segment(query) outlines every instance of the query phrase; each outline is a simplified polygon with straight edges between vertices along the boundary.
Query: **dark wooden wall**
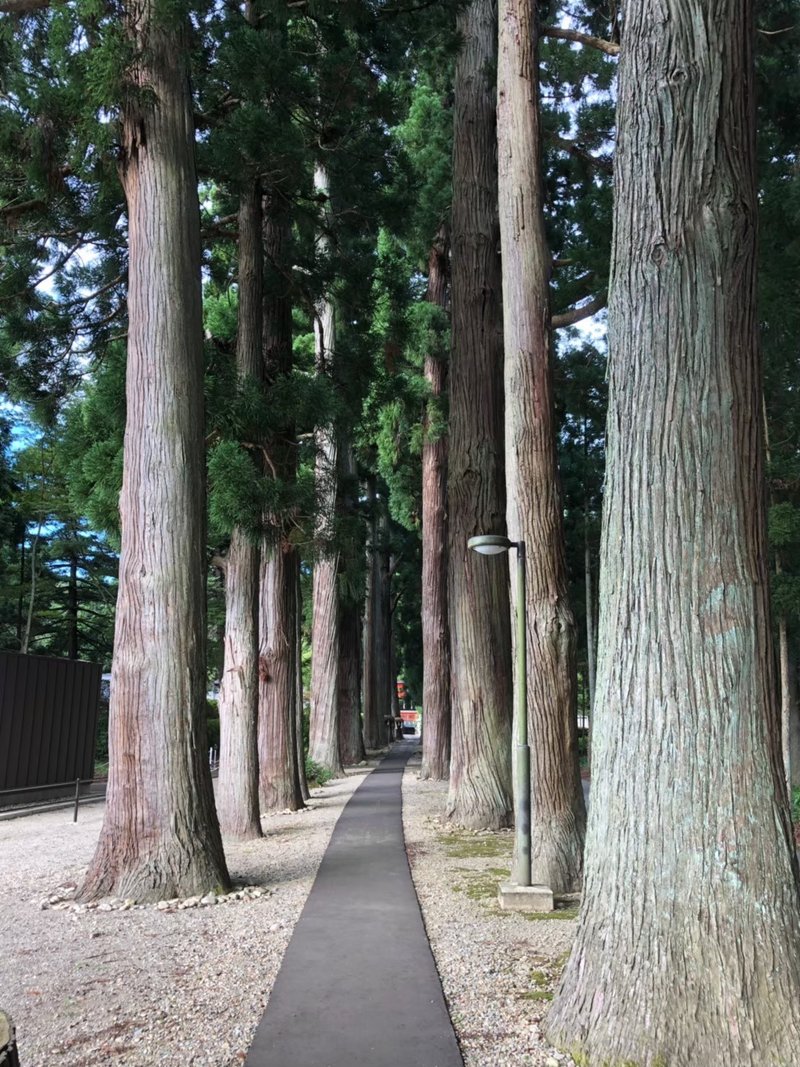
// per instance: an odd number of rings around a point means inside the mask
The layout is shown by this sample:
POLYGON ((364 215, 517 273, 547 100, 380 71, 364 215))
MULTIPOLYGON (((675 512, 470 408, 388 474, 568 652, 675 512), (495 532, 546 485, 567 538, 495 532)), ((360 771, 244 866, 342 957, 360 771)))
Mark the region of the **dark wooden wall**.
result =
POLYGON ((98 664, 47 657, 0 652, 0 791, 40 786, 92 778, 100 689, 101 668, 98 664))

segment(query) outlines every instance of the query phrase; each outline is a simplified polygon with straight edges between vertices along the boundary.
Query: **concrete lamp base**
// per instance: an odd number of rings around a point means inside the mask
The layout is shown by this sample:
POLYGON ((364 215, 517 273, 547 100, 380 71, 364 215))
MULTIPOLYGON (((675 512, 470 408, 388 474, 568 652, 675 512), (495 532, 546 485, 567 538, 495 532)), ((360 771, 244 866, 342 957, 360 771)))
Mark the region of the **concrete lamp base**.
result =
POLYGON ((505 883, 499 885, 498 894, 498 902, 502 910, 529 912, 554 912, 554 901, 552 889, 545 885, 520 886, 510 883, 505 883))

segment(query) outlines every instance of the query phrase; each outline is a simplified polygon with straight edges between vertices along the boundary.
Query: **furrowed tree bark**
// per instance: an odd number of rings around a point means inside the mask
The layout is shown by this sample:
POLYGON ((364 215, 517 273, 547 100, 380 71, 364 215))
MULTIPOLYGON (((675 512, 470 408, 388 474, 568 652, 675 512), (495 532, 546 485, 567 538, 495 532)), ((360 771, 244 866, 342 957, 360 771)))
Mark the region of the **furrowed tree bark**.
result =
MULTIPOLYGON (((219 697, 220 729, 220 756, 216 798, 217 810, 223 834, 240 839, 260 837, 258 734, 258 595, 260 556, 254 533, 238 527, 233 530, 225 570, 226 607, 223 674, 219 697)), ((261 192, 259 182, 254 180, 241 192, 238 219, 239 238, 238 323, 236 350, 237 373, 241 379, 263 379, 261 357, 263 262, 261 192)))
MULTIPOLYGON (((360 763, 365 757, 361 719, 361 598, 345 592, 343 583, 339 584, 339 659, 337 671, 338 686, 339 739, 340 755, 344 766, 350 766, 360 763)), ((357 468, 352 445, 345 441, 339 453, 341 473, 340 483, 341 507, 352 515, 358 506, 357 481, 357 468)))
POLYGON ((619 84, 615 219, 610 315, 609 407, 592 794, 582 912, 575 945, 547 1024, 549 1038, 589 1062, 674 1067, 774 1067, 795 1063, 800 1042, 800 902, 782 770, 769 603, 760 375, 755 298, 756 199, 754 133, 753 12, 748 0, 681 0, 665 9, 628 3, 619 84))
POLYGON ((379 582, 377 493, 374 475, 368 479, 367 490, 371 511, 367 550, 366 584, 363 629, 363 736, 365 748, 370 751, 380 748, 382 743, 383 713, 379 707, 378 692, 376 685, 375 615, 378 609, 377 604, 379 582))
MULTIPOLYGON (((447 511, 447 437, 442 427, 433 424, 428 412, 425 422, 425 435, 422 454, 422 578, 423 710, 424 722, 420 778, 443 780, 448 777, 450 756, 450 639, 447 596, 448 538, 447 511)), ((443 224, 429 254, 427 300, 443 310, 448 306, 449 234, 443 224)), ((434 404, 441 403, 447 392, 447 366, 431 351, 425 355, 424 372, 434 404)))
POLYGON ((452 343, 450 371, 448 592, 452 656, 451 685, 452 732, 450 778, 447 817, 456 824, 473 828, 508 827, 512 818, 511 779, 511 644, 507 561, 505 556, 483 558, 467 550, 467 539, 475 534, 506 533, 503 440, 503 347, 496 157, 496 94, 494 75, 497 59, 497 8, 493 0, 472 0, 457 16, 462 41, 455 76, 452 235, 452 343))
POLYGON ((297 709, 296 721, 298 773, 301 792, 304 802, 309 800, 310 794, 306 772, 306 748, 304 734, 304 727, 305 701, 302 658, 303 610, 303 602, 299 559, 295 577, 296 601, 296 683, 297 695, 296 699, 297 709))
MULTIPOLYGON (((400 717, 401 706, 397 686, 399 677, 398 668, 396 635, 394 625, 393 612, 390 611, 390 706, 392 719, 396 722, 400 717)), ((390 739, 394 738, 393 732, 390 739)))
POLYGON ((215 809, 206 749, 204 577, 205 573, 205 503, 203 449, 203 348, 201 303, 199 212, 194 157, 194 133, 187 64, 188 34, 185 21, 158 22, 154 0, 129 0, 124 16, 136 57, 131 69, 132 89, 123 108, 121 174, 128 207, 129 244, 127 406, 121 514, 122 535, 110 712, 110 769, 105 814, 99 842, 79 895, 83 901, 109 894, 141 901, 187 896, 228 888, 229 882, 215 809))
POLYGON ((778 618, 778 656, 780 683, 780 705, 781 745, 785 779, 789 790, 791 790, 792 776, 791 741, 791 715, 792 711, 791 676, 789 653, 788 629, 786 617, 783 615, 778 618))
MULTIPOLYGON (((282 516, 265 515, 267 531, 263 539, 259 602, 259 728, 260 798, 263 811, 297 810, 305 806, 298 741, 297 675, 300 652, 297 623, 297 588, 299 569, 297 552, 286 535, 282 516)), ((263 243, 268 266, 263 289, 263 366, 267 389, 292 370, 292 305, 287 283, 290 224, 283 206, 273 194, 264 198, 263 243)), ((275 475, 288 483, 296 478, 295 427, 286 425, 274 434, 268 444, 275 475)))
POLYGON ((360 680, 361 670, 361 619, 358 606, 344 601, 340 601, 340 655, 338 672, 340 720, 339 724, 340 753, 344 766, 351 766, 360 763, 365 757, 361 726, 360 680))
POLYGON ((788 633, 788 687, 790 771, 789 784, 791 791, 800 787, 800 708, 797 695, 797 666, 796 639, 793 634, 788 633))
POLYGON ((298 761, 296 698, 296 663, 297 649, 295 620, 297 559, 295 549, 285 543, 265 547, 262 565, 260 605, 261 654, 259 659, 260 701, 264 713, 259 735, 261 775, 261 803, 263 811, 297 810, 305 806, 299 774, 298 761))
POLYGON ((588 504, 584 513, 584 564, 586 619, 587 660, 588 690, 587 739, 587 761, 591 769, 591 752, 592 724, 596 685, 595 670, 594 604, 592 573, 592 560, 588 534, 588 504))
POLYGON ((512 540, 525 542, 527 557, 527 684, 531 771, 531 882, 547 885, 556 893, 578 890, 582 877, 586 814, 580 775, 577 736, 576 628, 568 597, 563 516, 557 459, 550 329, 549 280, 552 260, 544 227, 538 69, 538 29, 534 0, 499 0, 498 132, 499 206, 502 260, 505 361, 505 432, 508 535, 512 540))
POLYGON ((374 683, 380 748, 385 747, 390 739, 386 719, 392 715, 391 618, 391 586, 389 544, 389 526, 388 503, 384 495, 378 495, 379 507, 377 526, 377 540, 375 548, 375 586, 373 614, 374 683))
MULTIPOLYGON (((315 470, 316 501, 318 512, 316 535, 317 551, 313 574, 311 705, 309 739, 309 757, 337 778, 343 773, 339 747, 338 696, 339 621, 337 581, 340 560, 335 544, 335 516, 337 496, 338 445, 336 427, 331 423, 321 423, 315 432, 317 455, 315 470)), ((315 310, 316 369, 319 375, 331 378, 335 357, 336 331, 335 308, 331 294, 323 294, 315 310)), ((323 204, 317 246, 323 256, 329 253, 332 220, 328 175, 324 165, 316 163, 314 175, 314 189, 323 204)))

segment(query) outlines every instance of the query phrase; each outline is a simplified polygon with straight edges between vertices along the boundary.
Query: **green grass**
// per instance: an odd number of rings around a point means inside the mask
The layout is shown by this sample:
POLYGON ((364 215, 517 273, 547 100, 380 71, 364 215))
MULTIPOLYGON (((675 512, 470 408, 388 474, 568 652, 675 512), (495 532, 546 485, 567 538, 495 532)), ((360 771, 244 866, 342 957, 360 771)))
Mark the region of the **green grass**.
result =
POLYGON ((793 789, 792 800, 792 818, 794 823, 800 823, 800 788, 793 789))

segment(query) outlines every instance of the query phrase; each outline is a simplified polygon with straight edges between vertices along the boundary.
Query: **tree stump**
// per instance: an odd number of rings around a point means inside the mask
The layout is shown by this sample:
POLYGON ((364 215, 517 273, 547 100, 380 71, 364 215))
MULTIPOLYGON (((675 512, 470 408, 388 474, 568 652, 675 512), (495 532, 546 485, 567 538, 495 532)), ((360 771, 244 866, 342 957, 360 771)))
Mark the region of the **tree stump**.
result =
POLYGON ((10 1016, 0 1009, 0 1067, 20 1067, 17 1049, 14 1024, 10 1016))

